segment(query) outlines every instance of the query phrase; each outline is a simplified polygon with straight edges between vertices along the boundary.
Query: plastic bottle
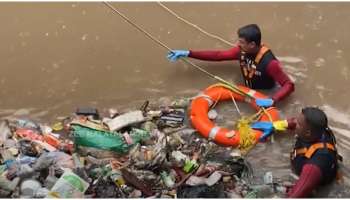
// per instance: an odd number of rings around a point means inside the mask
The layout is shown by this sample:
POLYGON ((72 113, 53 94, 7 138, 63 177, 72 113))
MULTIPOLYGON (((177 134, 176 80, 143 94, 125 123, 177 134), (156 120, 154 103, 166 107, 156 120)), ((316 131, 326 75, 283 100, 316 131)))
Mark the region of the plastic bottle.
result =
POLYGON ((125 183, 125 181, 123 177, 122 176, 122 172, 120 170, 116 170, 114 169, 113 168, 112 173, 110 177, 115 184, 120 187, 124 187, 125 183))
POLYGON ((175 183, 170 175, 168 175, 164 170, 160 175, 164 183, 167 187, 172 188, 175 184, 175 183))

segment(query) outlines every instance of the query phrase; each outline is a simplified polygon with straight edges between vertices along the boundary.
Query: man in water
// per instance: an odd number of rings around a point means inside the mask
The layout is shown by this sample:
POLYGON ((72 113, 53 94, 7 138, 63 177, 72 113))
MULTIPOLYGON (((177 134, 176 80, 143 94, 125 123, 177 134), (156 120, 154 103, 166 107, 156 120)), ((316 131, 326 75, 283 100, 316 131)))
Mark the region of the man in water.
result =
POLYGON ((182 50, 173 50, 168 53, 168 60, 175 61, 182 57, 188 57, 202 60, 213 61, 238 60, 239 62, 245 85, 253 89, 272 89, 276 87, 276 83, 280 85, 280 88, 275 92, 271 98, 267 99, 257 99, 257 104, 261 106, 270 106, 291 94, 294 90, 294 84, 282 69, 281 65, 272 52, 268 47, 261 43, 261 32, 259 27, 255 24, 251 24, 240 28, 237 33, 239 38, 236 46, 228 50, 220 51, 204 51, 182 50))
POLYGON ((308 197, 314 189, 321 185, 330 183, 336 178, 338 166, 338 159, 341 160, 341 156, 337 155, 336 143, 336 139, 328 125, 328 120, 326 114, 318 108, 314 107, 307 107, 302 109, 302 112, 296 118, 292 118, 285 120, 273 122, 256 122, 251 128, 264 130, 263 140, 275 131, 295 130, 296 138, 296 142, 293 150, 291 153, 291 159, 292 169, 299 177, 298 181, 295 184, 288 192, 288 197, 293 198, 303 198, 308 197))

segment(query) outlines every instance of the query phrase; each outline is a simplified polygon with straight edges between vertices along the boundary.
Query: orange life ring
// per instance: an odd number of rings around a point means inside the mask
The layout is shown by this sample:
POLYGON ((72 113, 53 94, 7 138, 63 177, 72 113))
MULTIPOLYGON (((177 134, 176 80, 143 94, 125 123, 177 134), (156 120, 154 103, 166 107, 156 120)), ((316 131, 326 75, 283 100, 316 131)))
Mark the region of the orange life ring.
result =
MULTIPOLYGON (((203 137, 213 140, 217 143, 225 146, 229 146, 238 147, 240 143, 240 135, 239 131, 235 130, 229 130, 225 128, 217 126, 208 118, 208 112, 210 107, 214 102, 219 101, 223 101, 232 99, 232 97, 237 101, 244 101, 250 103, 254 109, 258 111, 260 107, 256 105, 255 101, 252 101, 244 96, 229 89, 222 86, 213 85, 209 87, 200 95, 195 98, 191 103, 190 119, 193 126, 203 137)), ((260 117, 259 121, 270 121, 268 115, 270 116, 273 122, 279 119, 279 113, 276 107, 271 107, 265 110, 269 114, 265 113, 260 117)), ((257 98, 267 98, 267 96, 252 89, 242 86, 238 86, 241 90, 257 98)), ((260 130, 253 129, 253 133, 255 134, 255 141, 258 142, 260 137, 264 133, 260 130)))

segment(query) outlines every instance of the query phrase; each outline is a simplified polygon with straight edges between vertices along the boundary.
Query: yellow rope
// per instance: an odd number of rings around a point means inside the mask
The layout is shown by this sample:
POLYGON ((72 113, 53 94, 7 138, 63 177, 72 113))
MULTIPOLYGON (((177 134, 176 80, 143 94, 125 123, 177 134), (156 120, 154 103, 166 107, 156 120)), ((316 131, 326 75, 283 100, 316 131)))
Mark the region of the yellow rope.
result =
POLYGON ((265 108, 261 107, 261 109, 264 113, 264 114, 268 116, 270 122, 273 122, 273 120, 271 116, 267 111, 265 108))
POLYGON ((239 148, 242 154, 246 154, 248 150, 252 148, 255 144, 255 136, 253 133, 253 131, 250 126, 251 121, 247 118, 242 117, 242 118, 238 120, 237 127, 238 130, 240 134, 240 141, 239 148))

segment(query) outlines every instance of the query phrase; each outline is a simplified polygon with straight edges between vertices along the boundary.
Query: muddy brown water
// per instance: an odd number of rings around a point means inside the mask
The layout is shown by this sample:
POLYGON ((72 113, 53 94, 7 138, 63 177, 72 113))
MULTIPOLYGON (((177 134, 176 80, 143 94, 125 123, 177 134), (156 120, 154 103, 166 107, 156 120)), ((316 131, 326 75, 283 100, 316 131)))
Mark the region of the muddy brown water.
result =
MULTIPOLYGON (((141 105, 144 100, 165 101, 182 97, 190 97, 195 95, 214 81, 191 67, 180 62, 170 63, 166 58, 166 51, 125 22, 102 3, 47 3, 39 2, 35 3, 3 2, 0 6, 1 41, 0 50, 1 59, 0 76, 0 114, 1 118, 23 116, 43 121, 54 121, 57 117, 69 115, 79 106, 92 106, 101 109, 114 107, 121 110, 141 105)), ((286 117, 297 114, 304 105, 316 105, 324 109, 329 117, 331 125, 340 139, 339 148, 345 158, 345 165, 349 164, 350 131, 349 82, 349 68, 350 58, 347 54, 350 49, 349 38, 350 28, 347 23, 350 19, 350 3, 285 2, 255 3, 229 2, 216 3, 210 2, 168 2, 163 3, 184 18, 210 32, 214 33, 231 42, 236 39, 236 28, 249 23, 258 23, 263 31, 263 41, 268 44, 280 59, 285 70, 296 83, 296 91, 287 99, 278 105, 286 117)), ((154 2, 127 2, 119 3, 114 1, 113 5, 153 35, 174 49, 222 49, 229 48, 226 44, 208 37, 177 19, 154 2)), ((293 136, 277 136, 274 145, 258 145, 252 153, 250 159, 260 172, 272 170, 278 175, 289 173, 289 163, 287 155, 293 143, 293 136)), ((212 62, 194 61, 210 72, 236 83, 241 81, 237 62, 212 62)), ((229 109, 218 109, 220 115, 232 121, 232 116, 236 116, 234 106, 229 109)), ((347 193, 333 192, 335 197, 340 194, 347 197, 347 193)))

